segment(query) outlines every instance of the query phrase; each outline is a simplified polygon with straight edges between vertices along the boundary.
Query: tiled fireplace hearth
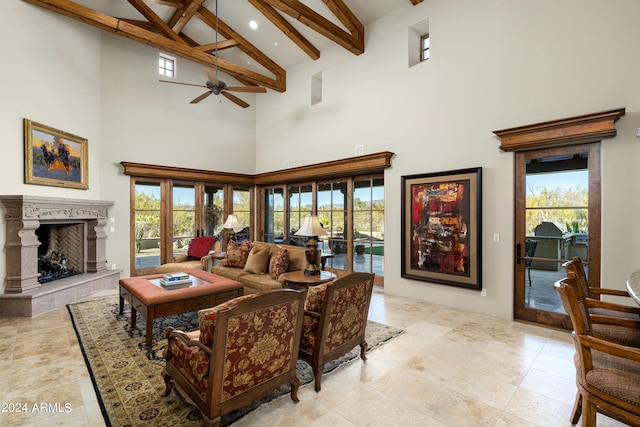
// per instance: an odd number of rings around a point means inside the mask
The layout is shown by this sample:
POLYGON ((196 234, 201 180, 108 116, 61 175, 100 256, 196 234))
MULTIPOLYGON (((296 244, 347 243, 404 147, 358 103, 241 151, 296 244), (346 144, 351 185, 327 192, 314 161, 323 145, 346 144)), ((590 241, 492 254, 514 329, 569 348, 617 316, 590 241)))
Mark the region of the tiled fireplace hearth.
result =
POLYGON ((117 287, 120 271, 107 269, 105 227, 107 223, 108 211, 114 202, 19 195, 0 196, 0 202, 4 205, 6 229, 4 293, 0 295, 0 317, 32 317, 65 305, 102 290, 117 287), (75 275, 44 283, 39 282, 39 259, 52 253, 64 253, 64 264, 74 271, 75 275))

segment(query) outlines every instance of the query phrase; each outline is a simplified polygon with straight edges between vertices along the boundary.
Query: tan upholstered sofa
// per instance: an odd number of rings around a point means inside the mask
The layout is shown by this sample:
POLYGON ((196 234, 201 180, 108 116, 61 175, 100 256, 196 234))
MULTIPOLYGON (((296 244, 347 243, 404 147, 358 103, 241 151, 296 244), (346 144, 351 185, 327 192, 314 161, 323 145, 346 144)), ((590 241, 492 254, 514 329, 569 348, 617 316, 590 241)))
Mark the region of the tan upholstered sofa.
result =
MULTIPOLYGON (((250 243, 251 247, 252 252, 262 252, 261 262, 255 262, 254 255, 250 253, 245 260, 246 262, 242 268, 242 260, 235 264, 230 261, 229 256, 230 251, 227 247, 228 260, 222 260, 219 265, 215 265, 211 267, 211 272, 215 274, 241 282, 244 287, 244 295, 249 294, 282 288, 285 282, 281 278, 281 274, 273 274, 269 267, 273 267, 272 258, 281 253, 281 249, 285 247, 288 258, 288 262, 284 271, 289 271, 304 270, 307 265, 306 254, 305 256, 306 248, 301 246, 283 245, 256 241, 250 243), (265 252, 268 254, 266 262, 263 260, 265 252), (237 266, 229 266, 229 264, 235 265, 237 266)), ((245 242, 245 248, 249 243, 245 242)))

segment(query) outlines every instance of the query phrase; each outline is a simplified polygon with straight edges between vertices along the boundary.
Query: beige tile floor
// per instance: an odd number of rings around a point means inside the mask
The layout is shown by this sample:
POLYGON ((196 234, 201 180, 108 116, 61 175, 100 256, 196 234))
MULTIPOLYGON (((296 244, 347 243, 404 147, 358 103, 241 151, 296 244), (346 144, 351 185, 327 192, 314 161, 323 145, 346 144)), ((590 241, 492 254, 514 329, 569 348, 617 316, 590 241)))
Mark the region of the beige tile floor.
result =
MULTIPOLYGON (((510 426, 567 426, 576 391, 572 358, 573 351, 570 334, 387 295, 377 290, 371 302, 370 319, 404 329, 406 333, 370 353, 366 363, 356 360, 323 377, 321 392, 316 393, 312 386, 301 387, 298 394, 300 402, 295 404, 287 397, 274 401, 238 422, 235 426, 325 426, 340 427, 363 426, 510 426)), ((0 319, 0 426, 105 426, 99 407, 67 310, 63 308, 31 319, 0 319)), ((599 426, 616 426, 620 424, 599 414, 599 426)), ((113 289, 102 294, 118 295, 113 289)))

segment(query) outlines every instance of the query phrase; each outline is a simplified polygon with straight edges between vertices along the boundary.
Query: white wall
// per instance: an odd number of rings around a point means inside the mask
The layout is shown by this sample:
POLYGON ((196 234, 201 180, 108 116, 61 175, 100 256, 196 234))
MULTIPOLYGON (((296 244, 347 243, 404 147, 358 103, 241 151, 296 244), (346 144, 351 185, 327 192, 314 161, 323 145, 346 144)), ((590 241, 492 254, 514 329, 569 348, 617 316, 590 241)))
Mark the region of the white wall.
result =
POLYGON ((290 167, 353 156, 355 145, 364 145, 365 154, 388 150, 395 153, 391 167, 385 174, 386 209, 385 232, 385 292, 507 318, 513 317, 513 153, 501 153, 494 130, 625 107, 627 112, 617 124, 618 137, 603 141, 602 157, 603 219, 603 286, 623 288, 626 275, 640 266, 637 241, 640 234, 634 227, 639 212, 637 169, 640 141, 633 132, 640 124, 640 56, 640 28, 634 20, 640 13, 640 3, 630 0, 509 1, 432 0, 413 7, 410 3, 366 28, 366 52, 357 58, 339 47, 322 53, 322 58, 288 71, 287 93, 259 98, 257 127, 257 171, 262 172, 282 168, 282 159, 290 160, 290 167), (400 278, 400 177, 405 175, 449 170, 483 166, 483 285, 489 295, 483 298, 475 291, 400 278), (408 27, 429 17, 432 59, 408 69, 408 27), (312 74, 323 72, 323 102, 310 107, 310 84, 312 74), (501 234, 501 243, 492 243, 493 233, 501 234), (311 161, 308 146, 314 147, 311 161))

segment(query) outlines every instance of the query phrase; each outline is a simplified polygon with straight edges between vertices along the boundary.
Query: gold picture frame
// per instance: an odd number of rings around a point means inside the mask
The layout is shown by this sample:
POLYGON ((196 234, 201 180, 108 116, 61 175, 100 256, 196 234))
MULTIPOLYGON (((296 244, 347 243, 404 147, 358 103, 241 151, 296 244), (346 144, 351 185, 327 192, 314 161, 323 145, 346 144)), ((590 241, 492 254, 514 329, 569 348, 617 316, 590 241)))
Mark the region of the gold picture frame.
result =
POLYGON ((29 184, 53 186, 81 189, 88 189, 88 143, 86 139, 24 118, 25 165, 25 183, 29 184))

